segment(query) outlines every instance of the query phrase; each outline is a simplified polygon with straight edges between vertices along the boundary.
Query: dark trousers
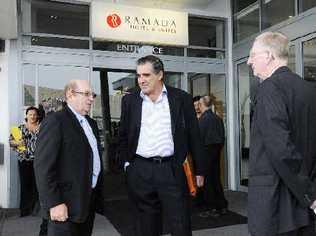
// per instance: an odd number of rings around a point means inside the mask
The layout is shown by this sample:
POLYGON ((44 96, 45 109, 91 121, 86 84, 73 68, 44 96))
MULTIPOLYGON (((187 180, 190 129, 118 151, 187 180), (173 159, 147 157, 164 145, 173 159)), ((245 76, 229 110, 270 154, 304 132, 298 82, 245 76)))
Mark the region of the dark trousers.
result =
POLYGON ((20 212, 21 216, 24 216, 31 215, 36 204, 38 200, 38 194, 36 186, 34 171, 33 166, 33 161, 19 161, 18 164, 19 171, 20 177, 20 212))
POLYGON ((189 202, 188 195, 176 182, 171 160, 163 163, 156 163, 136 158, 126 170, 127 178, 128 194, 133 206, 136 232, 136 236, 157 236, 161 234, 162 230, 162 215, 167 217, 166 221, 170 227, 171 234, 175 236, 192 236, 190 217, 189 202))
POLYGON ((65 222, 61 222, 48 220, 48 236, 91 236, 92 234, 93 227, 95 215, 95 195, 93 192, 91 198, 91 203, 90 207, 89 214, 85 222, 79 223, 72 222, 69 220, 65 222))
POLYGON ((204 162, 207 163, 207 173, 205 176, 205 183, 202 189, 204 200, 207 206, 212 209, 220 209, 227 208, 228 203, 225 198, 221 181, 220 176, 221 176, 220 169, 220 162, 221 152, 223 145, 221 144, 211 144, 213 145, 208 145, 205 149, 207 156, 207 160, 204 162))
POLYGON ((312 236, 316 235, 315 229, 314 222, 312 224, 308 226, 302 227, 294 231, 287 232, 285 233, 279 234, 276 236, 312 236))

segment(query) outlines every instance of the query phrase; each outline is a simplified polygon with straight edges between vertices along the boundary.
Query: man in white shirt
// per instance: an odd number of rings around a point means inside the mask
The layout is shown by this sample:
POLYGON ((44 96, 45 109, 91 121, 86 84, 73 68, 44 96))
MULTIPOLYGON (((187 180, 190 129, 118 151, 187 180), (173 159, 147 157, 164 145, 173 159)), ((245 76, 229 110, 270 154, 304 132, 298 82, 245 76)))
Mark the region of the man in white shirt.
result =
POLYGON ((172 234, 178 236, 187 236, 192 235, 191 229, 189 205, 189 194, 184 171, 182 165, 189 151, 195 160, 196 166, 197 182, 199 186, 203 185, 204 178, 203 157, 198 125, 191 96, 184 91, 163 85, 164 73, 163 62, 157 57, 151 55, 138 59, 137 64, 137 76, 140 89, 123 97, 122 102, 121 118, 119 134, 119 143, 120 157, 125 161, 129 197, 134 205, 134 211, 136 226, 136 235, 143 236, 157 236, 161 234, 162 227, 161 222, 161 213, 164 212, 172 234))

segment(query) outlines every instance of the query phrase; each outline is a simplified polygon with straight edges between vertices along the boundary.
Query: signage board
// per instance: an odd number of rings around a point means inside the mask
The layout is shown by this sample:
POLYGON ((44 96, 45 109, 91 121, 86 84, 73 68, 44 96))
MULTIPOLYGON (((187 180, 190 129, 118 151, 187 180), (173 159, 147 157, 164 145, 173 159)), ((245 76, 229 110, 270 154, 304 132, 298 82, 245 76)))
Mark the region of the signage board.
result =
POLYGON ((91 4, 91 35, 94 40, 101 40, 125 42, 150 43, 151 44, 167 45, 188 46, 188 13, 175 11, 127 6, 126 5, 112 4, 94 1, 91 4))

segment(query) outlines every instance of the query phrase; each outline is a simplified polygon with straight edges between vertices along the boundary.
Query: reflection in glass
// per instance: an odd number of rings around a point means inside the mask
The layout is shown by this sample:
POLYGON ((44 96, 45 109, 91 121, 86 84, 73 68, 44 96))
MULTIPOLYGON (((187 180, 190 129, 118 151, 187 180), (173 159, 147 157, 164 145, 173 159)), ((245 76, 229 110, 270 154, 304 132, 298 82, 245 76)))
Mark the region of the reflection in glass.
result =
POLYGON ((250 67, 245 62, 237 65, 238 80, 239 108, 239 113, 240 141, 239 139, 240 147, 240 156, 239 160, 240 174, 240 185, 248 186, 248 165, 249 157, 250 135, 250 127, 252 112, 252 107, 251 102, 256 91, 256 89, 259 83, 259 79, 254 76, 252 71, 250 67))
POLYGON ((234 38, 234 42, 237 42, 250 36, 260 31, 259 14, 259 5, 258 1, 234 1, 236 2, 234 8, 234 30, 233 34, 234 38))
POLYGON ((295 73, 296 72, 296 68, 295 53, 295 46, 293 45, 294 46, 290 46, 289 51, 288 67, 292 70, 291 71, 295 73))
POLYGON ((165 72, 165 76, 164 81, 165 85, 166 85, 177 88, 181 88, 181 73, 169 72, 165 72))
POLYGON ((214 47, 219 48, 225 48, 225 43, 224 36, 225 26, 224 21, 203 18, 193 17, 189 17, 189 45, 194 46, 214 47))
POLYGON ((89 68, 81 67, 68 66, 64 66, 40 65, 38 71, 38 100, 43 106, 46 113, 52 112, 58 110, 62 108, 62 103, 64 100, 64 87, 69 81, 73 79, 82 80, 88 80, 89 76, 89 68))
POLYGON ((264 0, 263 2, 262 15, 262 19, 263 29, 269 28, 270 27, 294 16, 295 14, 295 1, 291 0, 264 0))
POLYGON ((43 33, 64 35, 79 36, 89 36, 89 6, 85 5, 71 4, 58 2, 48 1, 33 0, 29 1, 23 1, 23 23, 23 33, 43 33))
POLYGON ((222 51, 210 49, 194 49, 188 48, 187 52, 187 56, 192 57, 212 58, 223 59, 225 58, 225 51, 222 51))
POLYGON ((237 68, 238 73, 239 91, 239 109, 240 131, 240 184, 248 186, 248 166, 249 154, 250 132, 250 73, 249 68, 246 63, 240 63, 237 68))
POLYGON ((316 81, 316 38, 314 38, 303 43, 303 55, 304 75, 304 79, 310 81, 316 81))
POLYGON ((31 64, 23 64, 22 67, 23 78, 24 96, 24 106, 35 106, 36 104, 36 95, 35 91, 36 79, 36 66, 31 64))
POLYGON ((314 7, 316 7, 316 1, 314 0, 299 0, 299 11, 300 13, 305 11, 314 7))
POLYGON ((40 46, 53 47, 67 48, 78 49, 89 49, 89 41, 87 40, 70 39, 51 37, 43 37, 33 36, 31 37, 24 37, 24 44, 40 46), (30 42, 26 42, 26 40, 30 40, 30 42))

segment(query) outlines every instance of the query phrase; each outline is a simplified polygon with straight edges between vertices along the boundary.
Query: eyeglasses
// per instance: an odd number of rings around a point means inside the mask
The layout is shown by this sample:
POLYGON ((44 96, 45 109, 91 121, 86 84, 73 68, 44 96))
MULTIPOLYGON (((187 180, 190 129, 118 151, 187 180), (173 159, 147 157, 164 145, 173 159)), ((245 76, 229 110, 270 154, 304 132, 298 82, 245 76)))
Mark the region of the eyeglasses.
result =
POLYGON ((254 58, 263 53, 268 53, 268 51, 266 50, 263 51, 251 52, 249 56, 249 58, 254 58))
POLYGON ((97 95, 93 92, 87 92, 75 91, 73 90, 74 93, 80 94, 86 97, 91 97, 96 98, 97 95))

